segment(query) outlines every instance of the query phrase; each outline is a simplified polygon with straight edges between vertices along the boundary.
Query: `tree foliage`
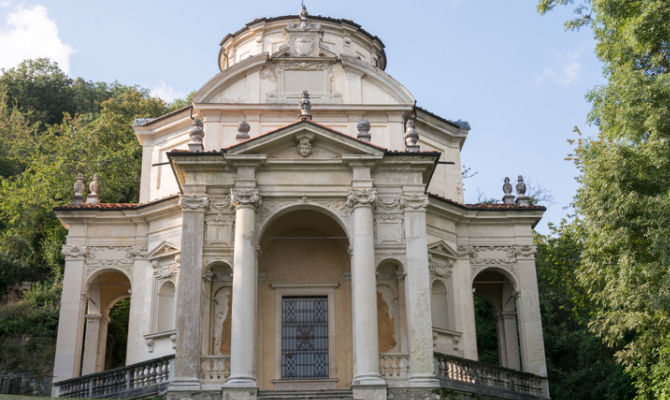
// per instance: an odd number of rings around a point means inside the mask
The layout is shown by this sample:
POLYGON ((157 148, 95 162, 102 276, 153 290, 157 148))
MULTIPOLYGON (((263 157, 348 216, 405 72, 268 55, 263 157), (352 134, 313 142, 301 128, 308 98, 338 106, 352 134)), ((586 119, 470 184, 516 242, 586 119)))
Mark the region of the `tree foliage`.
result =
POLYGON ((580 220, 564 221, 558 227, 550 225, 551 233, 547 235, 536 235, 537 254, 536 258, 541 311, 551 397, 556 400, 569 399, 597 400, 601 399, 620 400, 630 399, 634 392, 630 380, 625 374, 623 368, 614 361, 613 350, 606 347, 602 341, 588 329, 589 318, 594 308, 582 286, 578 283, 576 274, 583 248, 583 234, 580 220))
MULTIPOLYGON (((577 7, 578 17, 566 24, 569 28, 591 26, 596 40, 596 52, 603 64, 607 83, 592 90, 587 96, 593 105, 588 119, 600 129, 597 137, 579 140, 573 157, 580 171, 580 188, 574 201, 582 222, 584 240, 580 262, 577 268, 577 279, 593 303, 594 309, 590 324, 591 329, 613 349, 617 349, 616 356, 633 379, 640 399, 670 398, 670 22, 670 3, 666 0, 589 0, 577 7)), ((543 13, 558 5, 572 2, 565 0, 541 0, 537 8, 543 13)))
POLYGON ((172 106, 149 96, 146 90, 135 87, 86 81, 81 78, 71 79, 48 59, 26 61, 0 75, 0 133, 4 139, 0 143, 0 300, 0 347, 5 350, 0 352, 0 370, 50 375, 57 326, 63 261, 60 250, 64 243, 66 232, 53 213, 53 207, 69 203, 77 173, 82 173, 88 181, 97 172, 100 183, 99 197, 106 202, 137 202, 142 152, 131 127, 132 121, 137 118, 156 117, 170 111, 172 106), (18 300, 6 296, 7 288, 22 281, 38 282, 18 300))

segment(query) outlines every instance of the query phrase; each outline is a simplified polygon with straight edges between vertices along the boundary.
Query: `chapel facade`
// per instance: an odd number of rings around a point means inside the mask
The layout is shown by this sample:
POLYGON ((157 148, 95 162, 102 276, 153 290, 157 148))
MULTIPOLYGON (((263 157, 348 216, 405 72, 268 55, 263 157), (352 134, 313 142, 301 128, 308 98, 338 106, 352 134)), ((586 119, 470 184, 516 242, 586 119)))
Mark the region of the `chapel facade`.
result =
POLYGON ((349 399, 403 399, 445 388, 466 397, 476 394, 490 398, 549 398, 535 267, 533 231, 545 208, 528 204, 522 182, 516 200, 506 183, 504 204, 464 204, 460 152, 470 128, 466 122, 447 120, 420 108, 409 91, 384 71, 387 62, 382 41, 351 21, 308 15, 304 5, 299 15, 257 19, 222 40, 218 57, 220 72, 196 92, 191 105, 158 118, 137 120, 132 126, 143 149, 139 204, 112 204, 97 202, 97 178, 85 198, 83 179, 78 180, 72 204, 56 208, 57 216, 68 230, 62 298, 54 372, 54 393, 61 396, 108 397, 167 392, 168 398, 295 398, 304 395, 349 399), (495 308, 499 367, 478 363, 473 296, 479 295, 495 308), (130 299, 126 367, 104 371, 110 309, 123 299, 130 299))

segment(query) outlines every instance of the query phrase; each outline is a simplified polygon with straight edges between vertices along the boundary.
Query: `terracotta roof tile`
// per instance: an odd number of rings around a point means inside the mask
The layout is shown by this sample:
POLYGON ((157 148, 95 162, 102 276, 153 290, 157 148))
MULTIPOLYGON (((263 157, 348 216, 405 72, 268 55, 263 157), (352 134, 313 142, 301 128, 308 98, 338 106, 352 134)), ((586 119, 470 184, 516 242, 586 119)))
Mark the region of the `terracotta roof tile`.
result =
POLYGON ((142 208, 179 197, 178 193, 148 202, 142 203, 106 203, 88 204, 74 205, 70 204, 56 207, 53 209, 56 211, 81 210, 125 210, 138 209, 142 208))

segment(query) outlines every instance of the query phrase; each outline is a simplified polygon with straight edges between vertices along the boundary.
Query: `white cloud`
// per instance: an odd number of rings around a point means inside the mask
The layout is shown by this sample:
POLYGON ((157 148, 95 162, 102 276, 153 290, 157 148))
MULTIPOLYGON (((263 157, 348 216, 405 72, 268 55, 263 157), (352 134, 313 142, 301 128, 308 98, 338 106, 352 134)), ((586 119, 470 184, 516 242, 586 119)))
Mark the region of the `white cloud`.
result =
MULTIPOLYGON (((0 68, 10 68, 15 66, 23 60, 43 57, 47 57, 58 63, 62 70, 68 73, 70 65, 70 56, 74 51, 72 47, 62 42, 58 35, 58 28, 55 22, 49 18, 46 7, 39 5, 27 8, 18 6, 7 14, 6 20, 0 23, 0 68)), ((9 6, 9 2, 1 2, 0 6, 5 7, 9 6)))
POLYGON ((169 103, 174 101, 176 99, 183 98, 184 94, 178 91, 167 85, 164 81, 160 81, 159 85, 155 85, 150 88, 150 96, 158 97, 163 100, 169 103))
POLYGON ((534 80, 537 85, 547 80, 549 80, 561 86, 568 86, 575 82, 579 76, 581 71, 581 64, 579 60, 583 50, 581 49, 567 53, 554 52, 554 58, 556 59, 556 63, 554 66, 545 68, 535 76, 534 80))

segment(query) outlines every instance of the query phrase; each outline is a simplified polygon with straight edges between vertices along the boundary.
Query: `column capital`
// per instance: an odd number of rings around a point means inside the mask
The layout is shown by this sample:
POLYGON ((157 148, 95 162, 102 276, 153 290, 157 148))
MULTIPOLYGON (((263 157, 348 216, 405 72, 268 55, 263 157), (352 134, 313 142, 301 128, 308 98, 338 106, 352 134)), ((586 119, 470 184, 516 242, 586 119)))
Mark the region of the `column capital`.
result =
POLYGON ((209 197, 204 194, 196 194, 192 195, 182 194, 180 197, 179 204, 184 211, 204 211, 209 204, 209 197))
POLYGON ((423 193, 403 193, 401 197, 400 202, 401 206, 406 210, 417 210, 422 211, 426 208, 429 203, 428 196, 423 193))
POLYGON ((375 188, 351 188, 347 196, 346 204, 348 207, 355 208, 363 206, 368 207, 372 207, 377 197, 375 188))
POLYGON ((231 191, 231 205, 236 208, 245 207, 257 208, 261 206, 262 202, 259 190, 258 189, 244 188, 232 188, 231 191))
POLYGON ((86 252, 87 247, 85 246, 67 245, 63 245, 61 250, 62 254, 66 257, 66 260, 70 260, 79 259, 83 260, 86 252))

